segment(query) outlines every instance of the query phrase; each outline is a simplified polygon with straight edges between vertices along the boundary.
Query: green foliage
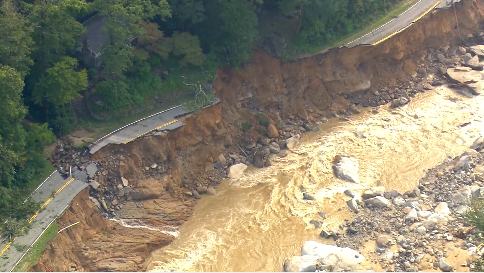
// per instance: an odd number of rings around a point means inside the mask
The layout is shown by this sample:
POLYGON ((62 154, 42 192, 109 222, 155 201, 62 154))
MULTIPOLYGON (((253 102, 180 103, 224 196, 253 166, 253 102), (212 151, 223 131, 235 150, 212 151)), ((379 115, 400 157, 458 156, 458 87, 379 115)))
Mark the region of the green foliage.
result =
POLYGON ((262 135, 267 135, 267 130, 265 128, 259 127, 258 126, 257 131, 262 135))
POLYGON ((51 67, 47 69, 45 76, 40 79, 34 90, 35 102, 41 104, 44 99, 56 105, 62 105, 67 103, 77 97, 80 91, 86 89, 88 84, 86 70, 76 71, 75 70, 77 66, 77 60, 69 57, 65 57, 51 67))
POLYGON ((279 7, 284 14, 298 17, 300 21, 294 42, 297 51, 302 52, 306 52, 311 51, 316 48, 333 43, 341 37, 353 32, 363 27, 369 23, 377 16, 386 12, 398 1, 380 0, 369 1, 347 0, 334 1, 330 0, 283 0, 279 2, 279 7))
POLYGON ((185 108, 189 111, 191 112, 198 113, 205 107, 209 105, 214 102, 215 98, 215 93, 211 92, 206 95, 204 94, 200 94, 196 95, 193 99, 189 101, 185 104, 185 108))
POLYGON ((219 0, 222 10, 220 14, 220 18, 223 23, 220 27, 220 40, 218 43, 217 49, 228 62, 235 65, 239 65, 244 62, 249 60, 251 56, 254 43, 258 37, 258 19, 254 7, 250 2, 233 0, 219 0))
POLYGON ((176 23, 176 28, 183 30, 185 30, 188 25, 194 25, 201 22, 206 19, 205 12, 205 8, 203 4, 203 1, 199 0, 168 0, 169 5, 172 11, 173 18, 176 23))
POLYGON ((19 13, 18 13, 12 0, 5 0, 1 3, 0 10, 0 37, 5 37, 0 40, 0 64, 7 65, 15 69, 24 76, 28 73, 29 67, 34 63, 30 57, 30 53, 33 45, 33 41, 31 37, 32 27, 26 19, 19 13))
POLYGON ((72 109, 69 104, 64 105, 54 105, 52 110, 47 118, 47 123, 48 121, 49 126, 56 135, 60 136, 65 135, 71 132, 75 129, 76 125, 76 118, 74 113, 72 109))
POLYGON ((198 37, 192 35, 186 32, 181 33, 175 32, 172 37, 173 49, 173 54, 176 56, 184 56, 179 62, 180 66, 183 67, 189 64, 196 66, 203 66, 206 56, 202 53, 202 49, 200 48, 199 41, 198 37))
POLYGON ((252 125, 251 121, 247 120, 249 121, 245 121, 242 125, 242 130, 245 131, 249 130, 252 126, 252 125))
MULTIPOLYGON (((484 231, 484 199, 480 198, 473 198, 470 203, 469 209, 467 211, 465 215, 465 220, 467 225, 471 226, 475 226, 481 236, 483 235, 484 231)), ((475 268, 472 270, 475 272, 484 272, 484 255, 480 255, 482 256, 477 260, 474 263, 475 268)))
POLYGON ((30 20, 35 26, 33 34, 33 38, 35 42, 35 56, 36 64, 41 67, 42 74, 46 72, 47 68, 52 66, 67 54, 74 52, 75 48, 78 43, 76 39, 86 31, 83 25, 73 17, 87 7, 85 1, 75 0, 44 0, 42 1, 37 1, 32 6, 32 12, 30 16, 30 20))
POLYGON ((22 102, 22 89, 24 85, 20 74, 10 67, 6 66, 0 66, 0 95, 2 98, 0 101, 0 109, 2 109, 2 115, 0 115, 0 180, 4 186, 10 185, 13 179, 15 172, 15 166, 24 162, 23 155, 23 148, 25 144, 25 131, 22 126, 21 123, 27 111, 22 102))
POLYGON ((25 229, 28 225, 28 221, 24 219, 20 220, 15 219, 11 219, 2 225, 1 230, 2 237, 8 238, 11 242, 14 238, 25 233, 25 229))

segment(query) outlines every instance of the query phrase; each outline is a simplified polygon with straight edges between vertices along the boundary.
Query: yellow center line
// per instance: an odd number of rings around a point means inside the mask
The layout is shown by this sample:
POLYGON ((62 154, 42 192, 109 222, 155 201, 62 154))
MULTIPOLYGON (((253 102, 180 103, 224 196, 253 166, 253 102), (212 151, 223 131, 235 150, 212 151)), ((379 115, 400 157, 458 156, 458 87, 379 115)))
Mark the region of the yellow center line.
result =
POLYGON ((74 178, 69 179, 63 186, 62 186, 53 194, 56 195, 59 193, 67 186, 73 181, 74 181, 74 178))
POLYGON ((157 130, 161 128, 169 125, 174 123, 178 121, 179 120, 175 119, 171 121, 156 127, 137 136, 125 142, 124 144, 126 144, 133 141, 134 140, 147 134, 155 130, 157 130))
POLYGON ((53 197, 50 197, 49 199, 44 202, 44 204, 39 208, 41 209, 45 208, 53 199, 53 197))
MULTIPOLYGON (((428 13, 433 10, 436 6, 440 4, 443 0, 439 0, 439 1, 426 11, 414 20, 411 22, 413 23, 417 22, 419 20, 428 13)), ((373 46, 378 44, 392 37, 401 31, 403 30, 398 30, 387 36, 381 39, 376 42, 372 43, 373 46)))
MULTIPOLYGON (((40 211, 41 210, 45 208, 53 199, 53 197, 49 197, 41 206, 39 211, 36 212, 29 218, 28 223, 31 224, 34 219, 39 215, 40 211)), ((67 186, 73 181, 74 181, 74 178, 70 178, 67 182, 58 189, 54 194, 54 196, 58 194, 67 186)), ((7 244, 0 252, 0 256, 2 256, 11 245, 15 238, 7 244)), ((24 230, 24 228, 22 228, 21 231, 22 233, 24 230)))
POLYGON ((32 217, 31 215, 31 217, 28 221, 29 224, 38 216, 39 212, 38 210, 32 217))
POLYGON ((425 12, 414 20, 411 22, 413 23, 417 22, 419 20, 428 13, 433 10, 436 6, 440 4, 443 0, 440 0, 425 12))
POLYGON ((9 242, 0 252, 0 256, 4 254, 5 251, 9 248, 12 243, 13 242, 9 242))

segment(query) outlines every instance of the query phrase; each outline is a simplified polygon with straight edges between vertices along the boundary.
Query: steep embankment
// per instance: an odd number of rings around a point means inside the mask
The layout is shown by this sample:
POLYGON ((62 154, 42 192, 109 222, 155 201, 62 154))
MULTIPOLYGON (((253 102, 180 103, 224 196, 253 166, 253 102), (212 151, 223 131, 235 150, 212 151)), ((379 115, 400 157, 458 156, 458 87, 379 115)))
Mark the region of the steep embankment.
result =
MULTIPOLYGON (((443 10, 431 14, 402 33, 374 47, 363 47, 335 49, 325 54, 288 63, 282 63, 261 52, 254 57, 252 62, 239 71, 220 69, 213 86, 222 104, 203 111, 200 115, 185 117, 185 126, 168 134, 141 139, 124 146, 105 147, 92 158, 101 164, 99 181, 102 186, 96 191, 92 190, 91 195, 98 197, 127 225, 145 225, 141 229, 125 227, 102 217, 94 202, 89 199, 87 191, 77 196, 68 212, 57 221, 61 227, 77 221, 81 223, 64 231, 48 244, 40 260, 53 271, 144 271, 151 251, 170 243, 173 238, 170 234, 190 217, 197 193, 190 192, 198 187, 216 186, 225 174, 224 170, 214 168, 214 161, 225 162, 218 157, 223 152, 229 163, 238 162, 227 155, 241 152, 235 143, 243 147, 261 138, 256 125, 243 133, 240 125, 248 120, 257 123, 254 110, 264 112, 271 123, 283 130, 284 124, 310 124, 332 115, 347 115, 352 108, 350 100, 366 106, 383 104, 401 96, 406 96, 425 89, 428 84, 439 84, 439 67, 427 67, 429 52, 446 45, 459 43, 459 37, 453 10, 443 10), (129 190, 118 190, 122 176, 129 181, 129 190), (406 83, 413 77, 415 83, 412 87, 406 83)), ((477 33, 482 17, 472 0, 467 0, 457 5, 460 35, 467 39, 469 33, 477 33)), ((294 131, 284 130, 284 136, 290 136, 294 131)), ((250 153, 247 158, 238 161, 252 161, 250 153)), ((34 270, 44 270, 43 266, 36 266, 34 270)))

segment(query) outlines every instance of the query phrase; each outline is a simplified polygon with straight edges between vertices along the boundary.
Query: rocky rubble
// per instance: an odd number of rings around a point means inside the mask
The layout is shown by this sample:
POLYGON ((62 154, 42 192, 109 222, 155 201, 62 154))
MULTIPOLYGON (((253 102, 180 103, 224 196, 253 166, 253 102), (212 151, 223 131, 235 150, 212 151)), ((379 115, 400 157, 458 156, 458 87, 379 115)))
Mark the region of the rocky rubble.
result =
MULTIPOLYGON (((348 221, 337 230, 322 229, 321 236, 326 239, 333 238, 335 246, 365 253, 366 258, 373 263, 379 264, 383 270, 413 272, 421 270, 438 270, 446 272, 472 267, 472 262, 481 239, 477 238, 475 229, 466 225, 464 221, 464 215, 471 199, 484 196, 484 155, 483 151, 484 137, 479 137, 472 146, 478 151, 471 149, 456 158, 450 158, 440 165, 428 171, 414 190, 403 193, 389 190, 379 186, 368 189, 359 194, 346 190, 345 195, 351 198, 348 202, 348 208, 356 214, 354 220, 348 221), (460 263, 461 268, 455 268, 447 261, 455 255, 457 248, 467 253, 460 263)), ((287 271, 315 271, 318 265, 320 269, 338 271, 332 267, 321 267, 321 261, 313 257, 302 256, 288 259, 283 268, 287 271)))

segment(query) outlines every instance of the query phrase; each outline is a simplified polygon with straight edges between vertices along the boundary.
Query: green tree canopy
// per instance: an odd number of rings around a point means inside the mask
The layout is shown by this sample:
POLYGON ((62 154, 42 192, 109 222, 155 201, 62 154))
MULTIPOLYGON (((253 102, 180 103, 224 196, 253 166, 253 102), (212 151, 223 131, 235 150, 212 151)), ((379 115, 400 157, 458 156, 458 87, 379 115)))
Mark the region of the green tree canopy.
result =
POLYGON ((25 77, 28 72, 29 68, 33 63, 30 54, 33 44, 31 36, 32 28, 29 22, 21 14, 17 12, 17 8, 12 0, 3 0, 0 7, 0 38, 0 60, 0 64, 7 65, 15 69, 25 77))
POLYGON ((44 100, 57 105, 61 105, 67 103, 78 96, 79 92, 87 88, 88 83, 87 78, 87 73, 85 69, 79 71, 75 71, 78 64, 76 59, 69 57, 65 57, 51 67, 47 69, 45 76, 41 78, 39 82, 36 86, 34 92, 35 102, 41 104, 44 100))
POLYGON ((0 115, 0 179, 5 187, 10 185, 15 174, 15 166, 24 162, 23 149, 25 142, 25 132, 21 123, 27 112, 27 110, 22 101, 22 91, 24 84, 21 75, 14 69, 8 66, 0 66, 0 95, 2 98, 0 101, 0 109, 2 109, 2 115, 0 115))

